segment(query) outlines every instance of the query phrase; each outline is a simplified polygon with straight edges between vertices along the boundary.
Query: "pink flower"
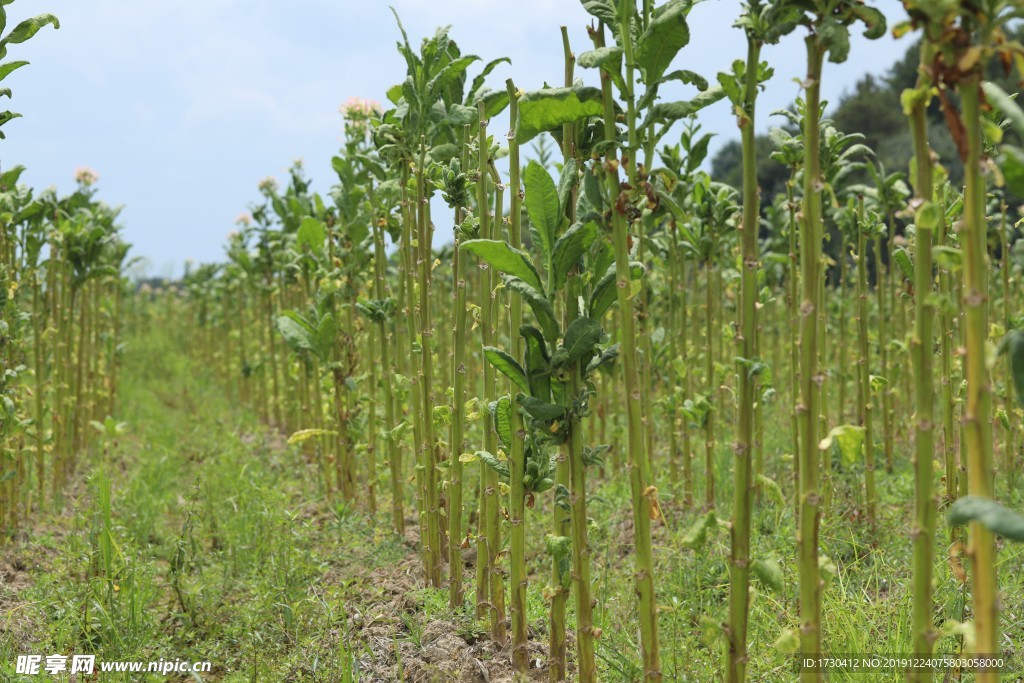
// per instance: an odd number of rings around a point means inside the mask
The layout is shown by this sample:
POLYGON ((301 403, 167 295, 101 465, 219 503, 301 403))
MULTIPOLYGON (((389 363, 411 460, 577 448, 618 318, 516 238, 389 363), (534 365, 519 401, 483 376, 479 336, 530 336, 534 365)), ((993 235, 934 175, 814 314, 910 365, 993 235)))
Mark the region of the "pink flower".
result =
POLYGON ((99 179, 99 175, 93 170, 87 167, 79 167, 75 172, 74 177, 76 182, 83 186, 88 187, 97 183, 99 179))
POLYGON ((278 185, 277 181, 272 177, 267 177, 260 181, 258 185, 259 191, 264 194, 271 194, 276 192, 278 185))

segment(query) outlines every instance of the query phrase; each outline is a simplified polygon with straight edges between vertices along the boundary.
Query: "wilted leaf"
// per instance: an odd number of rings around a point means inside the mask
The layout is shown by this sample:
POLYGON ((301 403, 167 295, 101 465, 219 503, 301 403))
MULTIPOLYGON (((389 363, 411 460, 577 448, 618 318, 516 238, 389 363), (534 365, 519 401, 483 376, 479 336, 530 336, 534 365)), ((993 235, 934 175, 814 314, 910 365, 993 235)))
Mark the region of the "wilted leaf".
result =
POLYGON ((296 432, 289 436, 287 440, 287 445, 297 445, 314 438, 325 436, 337 436, 338 432, 333 430, 319 429, 304 429, 296 432))

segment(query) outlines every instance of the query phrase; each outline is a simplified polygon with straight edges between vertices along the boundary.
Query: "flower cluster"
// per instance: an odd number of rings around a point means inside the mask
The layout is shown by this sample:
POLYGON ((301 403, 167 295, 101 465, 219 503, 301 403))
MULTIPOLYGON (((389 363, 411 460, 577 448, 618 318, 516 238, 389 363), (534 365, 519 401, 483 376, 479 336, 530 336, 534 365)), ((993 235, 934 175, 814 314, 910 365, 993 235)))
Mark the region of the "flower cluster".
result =
POLYGON ((262 194, 267 195, 277 192, 278 184, 275 178, 271 177, 267 177, 260 181, 258 185, 258 189, 262 194))
POLYGON ((97 183, 99 179, 99 176, 97 172, 87 167, 81 167, 76 170, 74 176, 76 182, 83 187, 89 187, 97 183))
POLYGON ((365 139, 370 131, 370 120, 380 116, 381 111, 380 104, 376 101, 355 97, 351 97, 340 108, 340 112, 345 119, 345 133, 347 138, 352 141, 365 139))

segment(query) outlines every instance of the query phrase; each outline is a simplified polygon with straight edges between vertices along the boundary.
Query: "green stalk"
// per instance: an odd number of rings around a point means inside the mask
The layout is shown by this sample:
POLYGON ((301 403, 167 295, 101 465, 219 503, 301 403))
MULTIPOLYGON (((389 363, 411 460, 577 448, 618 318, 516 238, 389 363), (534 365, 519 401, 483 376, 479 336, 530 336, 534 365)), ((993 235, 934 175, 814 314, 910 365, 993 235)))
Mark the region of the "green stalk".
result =
MULTIPOLYGON (((394 392, 393 376, 395 371, 391 359, 391 340, 388 331, 388 319, 382 319, 378 324, 379 330, 381 357, 381 364, 385 374, 381 379, 384 388, 385 424, 391 482, 392 514, 392 523, 397 534, 403 535, 405 527, 404 512, 402 453, 392 431, 398 426, 395 411, 396 398, 394 392)), ((383 301, 386 295, 386 275, 387 269, 385 253, 384 227, 375 214, 371 218, 374 242, 374 291, 377 299, 383 301)), ((373 185, 369 188, 371 204, 373 206, 373 185)))
MULTIPOLYGON (((942 397, 944 470, 945 472, 945 502, 950 503, 956 499, 957 493, 958 452, 956 435, 957 431, 954 420, 956 403, 953 392, 952 373, 953 339, 953 315, 944 307, 940 315, 940 381, 942 397)), ((940 194, 940 231, 938 241, 941 246, 946 244, 948 226, 945 215, 946 207, 945 197, 946 192, 944 187, 940 194)), ((952 297, 952 277, 948 270, 942 268, 939 273, 939 284, 940 296, 952 297)))
POLYGON ((88 298, 88 282, 77 289, 80 310, 78 332, 78 341, 76 347, 75 371, 72 430, 72 464, 77 465, 78 458, 84 446, 85 408, 83 399, 84 381, 84 373, 86 362, 86 345, 90 308, 88 298))
MULTIPOLYGON (((883 246, 881 236, 876 235, 874 242, 878 320, 878 341, 882 376, 889 382, 882 389, 883 445, 887 471, 891 473, 893 432, 892 417, 892 389, 893 379, 889 373, 888 340, 889 319, 892 313, 892 305, 887 307, 886 302, 891 304, 892 298, 887 292, 893 289, 891 281, 892 267, 883 268, 882 254, 883 246)), ((888 222, 888 235, 890 239, 895 234, 891 213, 888 222)))
MULTIPOLYGON (((616 157, 617 138, 610 75, 602 69, 601 79, 605 113, 605 138, 610 146, 605 166, 605 179, 609 201, 617 208, 612 213, 618 308, 621 316, 620 354, 627 414, 627 433, 635 543, 635 584, 637 593, 644 681, 656 683, 662 680, 658 638, 658 619, 654 580, 654 566, 650 530, 651 514, 656 508, 656 492, 648 483, 643 416, 643 399, 638 366, 636 330, 633 305, 630 295, 629 226, 623 208, 619 208, 619 161, 616 157)), ((637 150, 636 125, 637 114, 634 93, 634 62, 630 23, 632 4, 629 0, 622 0, 619 10, 625 67, 625 98, 627 107, 628 147, 621 161, 635 187, 635 154, 637 150)))
MULTIPOLYGON (((678 258, 674 224, 670 224, 668 245, 669 251, 667 266, 669 278, 669 288, 667 322, 666 327, 669 331, 669 358, 674 359, 679 358, 681 354, 679 339, 680 335, 675 332, 678 328, 677 318, 678 314, 677 298, 681 288, 678 279, 679 270, 677 266, 678 258)), ((675 493, 679 490, 680 479, 679 466, 680 455, 679 448, 679 411, 674 397, 670 396, 671 401, 667 410, 668 421, 670 426, 669 466, 671 490, 675 493)), ((670 364, 669 371, 673 384, 678 384, 678 377, 670 364)))
MULTIPOLYGON (((375 359, 378 349, 381 345, 376 338, 377 326, 371 324, 366 331, 365 339, 366 343, 365 352, 367 359, 374 359, 369 362, 370 370, 370 383, 369 388, 371 400, 367 406, 366 439, 366 459, 368 507, 371 519, 376 518, 377 466, 378 440, 377 409, 378 402, 375 394, 378 384, 378 364, 375 359)), ((321 411, 320 394, 320 376, 317 371, 311 378, 315 390, 314 407, 319 420, 321 411)))
MULTIPOLYGON (((818 346, 818 364, 820 381, 818 383, 819 426, 820 434, 827 434, 829 430, 827 391, 829 387, 830 370, 826 369, 827 349, 827 327, 826 323, 828 315, 826 299, 827 257, 823 256, 819 280, 818 301, 816 305, 818 330, 817 334, 818 346)), ((831 513, 833 494, 831 449, 820 450, 822 473, 820 485, 822 496, 821 515, 828 517, 831 513)), ((822 226, 822 237, 824 234, 824 227, 822 226)))
POLYGON ((425 141, 421 139, 419 159, 416 169, 416 212, 417 238, 419 251, 417 264, 419 277, 420 371, 420 389, 422 432, 423 441, 419 444, 424 472, 424 481, 426 513, 426 536, 422 539, 428 557, 427 572, 429 586, 441 588, 441 546, 439 489, 437 477, 433 415, 433 372, 431 312, 431 281, 432 255, 430 229, 427 213, 426 181, 424 175, 426 160, 425 141))
MULTIPOLYGON (((461 555, 463 505, 462 464, 460 456, 467 448, 465 436, 466 369, 466 284, 464 270, 466 256, 460 253, 460 241, 459 232, 457 227, 453 254, 454 304, 454 350, 452 364, 454 390, 451 427, 448 488, 449 496, 448 520, 449 560, 449 606, 454 610, 463 605, 463 565, 461 555)), ((468 165, 468 145, 462 144, 462 169, 468 165)), ((463 221, 463 207, 458 206, 455 213, 456 227, 463 221)))
MULTIPOLYGON (((480 466, 480 531, 477 536, 477 616, 484 607, 490 616, 490 637, 499 647, 504 646, 507 636, 505 629, 505 583, 497 559, 502 546, 499 514, 498 473, 490 467, 480 466)), ((478 168, 480 176, 476 192, 476 208, 480 224, 480 239, 487 240, 494 238, 494 226, 487 205, 487 176, 494 169, 488 155, 487 138, 487 122, 482 101, 479 105, 480 127, 478 168)), ((495 307, 495 272, 486 262, 480 260, 480 336, 483 346, 494 346, 494 330, 497 314, 495 307)), ((487 362, 482 362, 483 394, 486 399, 497 395, 494 367, 487 362)), ((483 450, 489 453, 498 453, 498 435, 492 423, 488 420, 483 430, 483 450)), ((495 182, 495 219, 500 224, 502 215, 502 189, 500 183, 495 182)))
MULTIPOLYGON (((681 356, 682 364, 687 370, 683 379, 684 396, 690 396, 691 388, 691 373, 688 368, 689 340, 689 284, 687 280, 687 259, 683 255, 680 259, 680 279, 682 283, 681 304, 681 327, 678 332, 682 346, 681 356)), ((683 462, 683 505, 688 508, 694 505, 693 450, 689 420, 684 416, 682 422, 683 462)))
MULTIPOLYGON (((936 308, 933 295, 933 266, 932 261, 933 225, 926 221, 916 221, 914 283, 915 312, 913 336, 911 340, 911 355, 915 385, 916 431, 914 458, 915 478, 915 522, 911 535, 913 543, 913 582, 912 635, 914 656, 929 656, 938 636, 933 625, 932 575, 933 571, 933 553, 937 508, 933 480, 934 439, 933 326, 936 308)), ((927 132, 927 99, 918 97, 909 113, 914 144, 917 182, 915 188, 916 198, 922 206, 932 206, 933 196, 932 164, 927 132)), ((926 40, 922 43, 921 58, 922 71, 931 63, 931 51, 926 40)), ((933 677, 928 671, 911 671, 910 681, 928 683, 933 677)))
MULTIPOLYGON (((799 574, 799 598, 801 655, 812 657, 821 653, 821 583, 818 566, 818 537, 820 518, 819 472, 820 460, 818 429, 820 389, 819 383, 817 309, 820 305, 822 246, 821 189, 819 122, 821 73, 824 51, 814 35, 806 39, 808 72, 806 80, 806 114, 804 122, 803 223, 800 238, 802 300, 800 310, 800 371, 801 399, 797 407, 800 429, 800 509, 797 539, 799 574)), ((801 683, 821 682, 820 672, 802 668, 801 683)))
POLYGON ((839 342, 835 344, 837 373, 836 380, 838 387, 835 420, 837 424, 843 424, 845 420, 845 411, 847 384, 846 379, 847 367, 846 338, 847 316, 846 295, 847 263, 847 236, 843 230, 840 238, 839 277, 836 301, 839 307, 838 334, 839 342))
POLYGON ((859 347, 858 372, 858 418, 864 429, 864 447, 865 469, 864 475, 867 519, 870 525, 874 526, 876 522, 877 494, 875 488, 875 475, 873 415, 873 399, 870 381, 870 358, 868 337, 867 280, 867 250, 866 252, 868 226, 865 221, 863 197, 858 201, 857 240, 857 271, 858 317, 857 322, 859 347))
MULTIPOLYGON (((575 586, 577 661, 579 683, 595 683, 597 679, 595 655, 595 640, 596 634, 593 623, 593 603, 591 589, 591 550, 588 540, 587 493, 587 476, 583 455, 583 430, 578 416, 573 415, 569 428, 568 448, 569 452, 572 550, 572 575, 575 586)), ((566 327, 579 315, 575 304, 581 289, 578 276, 568 280, 566 327)), ((583 388, 581 367, 570 368, 571 381, 565 396, 567 410, 583 388)))
MULTIPOLYGON (((965 313, 967 394, 963 418, 969 491, 971 495, 994 499, 992 434, 990 421, 992 398, 991 378, 986 361, 988 321, 987 227, 984 214, 985 182, 982 173, 982 150, 980 98, 980 77, 976 72, 961 85, 962 118, 967 134, 968 152, 964 164, 966 182, 963 247, 965 254, 963 309, 965 313)), ((994 534, 982 522, 974 521, 970 524, 969 553, 973 571, 973 597, 976 653, 991 656, 998 656, 998 590, 996 574, 996 551, 994 534)), ((977 683, 996 682, 1000 674, 995 671, 977 672, 977 683)))
POLYGON ((36 460, 35 464, 38 506, 41 511, 45 506, 45 474, 44 429, 45 420, 44 393, 46 371, 43 359, 44 344, 43 331, 45 324, 45 313, 41 310, 40 293, 40 285, 37 269, 32 274, 32 298, 33 344, 35 375, 36 409, 35 413, 36 445, 36 460))
POLYGON ((283 425, 279 385, 278 380, 278 361, 275 341, 276 333, 274 326, 273 299, 274 288, 272 276, 268 276, 265 308, 266 316, 265 320, 269 346, 270 366, 270 371, 272 382, 272 399, 274 415, 274 426, 279 430, 283 425))
MULTIPOLYGON (((487 525, 487 532, 490 573, 491 633, 493 641, 499 646, 504 646, 508 638, 505 626, 506 617, 505 594, 505 575, 497 559, 502 547, 501 532, 499 483, 497 473, 489 467, 484 467, 487 473, 486 494, 489 498, 487 525)), ((498 318, 498 308, 495 304, 497 278, 492 268, 484 272, 488 284, 483 293, 486 300, 487 326, 483 344, 490 346, 494 344, 498 318)), ((503 187, 492 160, 488 159, 490 170, 495 183, 494 219, 489 225, 487 232, 481 232, 486 239, 494 239, 503 220, 503 187)), ((485 362, 485 388, 489 383, 489 391, 484 392, 487 397, 496 396, 497 389, 495 372, 490 364, 485 362)), ((485 449, 492 453, 497 453, 497 435, 492 425, 485 431, 485 449)))
MULTIPOLYGON (((516 671, 525 673, 528 667, 527 616, 527 577, 525 565, 525 503, 526 495, 524 483, 525 469, 525 431, 521 412, 513 394, 512 398, 511 423, 512 440, 509 457, 510 501, 509 510, 510 538, 510 610, 512 625, 512 663, 516 671)), ((510 215, 509 244, 516 249, 521 249, 521 195, 519 147, 513 133, 509 138, 510 188, 510 215)), ((522 324, 522 298, 513 295, 510 299, 510 333, 513 358, 521 359, 523 355, 523 341, 518 331, 522 324)), ((513 80, 507 79, 506 84, 509 96, 510 130, 515 131, 518 119, 518 96, 513 80)))
POLYGON ((799 402, 800 389, 798 332, 799 322, 798 292, 800 271, 797 247, 797 205, 795 194, 796 169, 793 169, 786 185, 788 216, 788 240, 789 244, 787 289, 789 318, 788 323, 790 356, 790 397, 793 408, 790 412, 790 426, 792 437, 794 472, 794 489, 798 492, 794 495, 796 518, 799 519, 800 446, 800 430, 797 406, 799 402))
MULTIPOLYGON (((493 571, 493 556, 490 551, 489 522, 493 508, 495 483, 490 483, 495 475, 491 467, 480 465, 480 487, 478 518, 476 592, 476 617, 481 620, 488 611, 490 580, 493 571)), ((490 238, 487 184, 488 165, 487 124, 484 102, 479 102, 478 107, 479 122, 478 141, 478 155, 477 214, 480 238, 490 238)), ((491 345, 490 333, 491 317, 491 294, 493 287, 491 280, 491 270, 486 262, 480 261, 481 274, 479 290, 481 311, 480 322, 482 345, 491 345)), ((493 368, 485 361, 482 368, 484 401, 488 401, 494 394, 493 368)), ((484 428, 484 449, 492 454, 496 452, 494 428, 487 421, 484 428)), ((492 638, 496 640, 495 618, 491 616, 492 638)))
POLYGON ((417 517, 419 521, 420 549, 423 565, 425 582, 429 584, 431 579, 429 542, 423 537, 426 526, 427 507, 422 443, 425 419, 430 417, 423 414, 423 403, 419 400, 420 384, 415 374, 414 363, 417 352, 416 336, 415 332, 418 313, 415 296, 416 292, 416 248, 413 242, 413 226, 415 211, 408 190, 410 175, 407 164, 403 169, 401 182, 402 188, 402 255, 404 276, 405 326, 405 335, 408 345, 405 363, 408 370, 411 383, 408 402, 413 419, 413 439, 417 496, 417 517))
MULTIPOLYGON (((752 453, 754 438, 754 421, 756 380, 751 375, 750 366, 737 361, 736 369, 739 380, 738 411, 738 429, 734 447, 734 484, 733 517, 730 532, 731 539, 727 682, 740 683, 746 680, 750 566, 750 542, 753 500, 752 453)), ((736 354, 751 364, 757 356, 757 273, 759 268, 758 233, 760 212, 754 127, 761 43, 748 33, 746 73, 743 110, 738 115, 742 144, 743 180, 743 217, 739 227, 741 247, 741 299, 737 314, 736 354)))
MULTIPOLYGON (((1003 328, 1006 333, 1012 329, 1011 322, 1009 301, 1010 297, 1010 275, 1008 229, 1007 217, 1009 210, 1004 197, 1000 203, 1000 230, 999 234, 1001 257, 1000 271, 1002 283, 1003 328)), ((1011 392, 1008 386, 1004 391, 1003 403, 1005 411, 1009 419, 1009 426, 1004 430, 1005 436, 1003 447, 1003 466, 1009 490, 1013 491, 1016 487, 1015 449, 1017 422, 1013 417, 1014 405, 1011 392)))
MULTIPOLYGON (((566 676, 566 653, 567 647, 565 615, 569 594, 569 585, 563 585, 559 559, 553 556, 551 578, 551 598, 549 632, 549 680, 553 683, 564 680, 566 676)), ((571 484, 570 463, 574 455, 574 443, 570 433, 570 439, 559 449, 555 474, 556 486, 568 488, 571 484)), ((556 537, 569 537, 571 533, 571 515, 554 501, 552 505, 552 534, 556 537)), ((568 329, 573 320, 578 317, 577 302, 578 295, 570 291, 573 287, 567 287, 560 298, 564 329, 568 329)), ((561 26, 564 66, 564 82, 567 88, 572 86, 575 61, 569 42, 567 27, 561 26)), ((578 418, 574 413, 572 403, 578 392, 574 389, 565 391, 563 396, 566 412, 570 417, 569 429, 571 434, 575 422, 576 439, 582 456, 582 430, 578 418)), ((562 129, 563 137, 562 148, 563 162, 568 163, 573 155, 574 128, 572 124, 565 124, 562 129)), ((574 224, 577 192, 575 187, 565 208, 569 225, 574 224)))
POLYGON ((715 505, 715 442, 714 419, 717 402, 714 374, 713 334, 714 322, 713 262, 714 248, 705 263, 705 337, 704 352, 706 389, 709 406, 704 425, 705 447, 705 492, 704 509, 713 509, 715 505))

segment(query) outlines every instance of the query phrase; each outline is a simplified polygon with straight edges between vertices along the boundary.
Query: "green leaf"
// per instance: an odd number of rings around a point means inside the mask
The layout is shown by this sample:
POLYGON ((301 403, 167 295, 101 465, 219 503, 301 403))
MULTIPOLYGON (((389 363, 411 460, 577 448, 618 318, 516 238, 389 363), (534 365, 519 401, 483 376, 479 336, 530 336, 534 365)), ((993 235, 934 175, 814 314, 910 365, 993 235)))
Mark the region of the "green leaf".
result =
POLYGON ((934 202, 924 202, 915 213, 915 224, 919 229, 934 230, 939 226, 942 219, 942 213, 940 208, 934 202))
MULTIPOLYGON (((590 317, 599 321, 615 302, 617 297, 616 274, 613 265, 595 286, 590 299, 590 317)), ((635 262, 630 264, 630 275, 631 281, 638 281, 644 276, 644 267, 639 263, 635 262)))
POLYGON ((590 373, 602 366, 612 362, 618 357, 619 348, 619 344, 617 343, 602 350, 600 354, 591 359, 586 368, 586 374, 590 373))
POLYGON ((755 559, 752 563, 751 568, 754 575, 763 583, 774 591, 782 593, 784 587, 782 571, 778 561, 774 558, 767 558, 763 559, 755 559))
POLYGON ((637 65, 643 70, 645 83, 654 83, 659 80, 681 48, 688 44, 691 36, 686 20, 689 11, 693 4, 691 0, 670 0, 655 10, 655 14, 645 30, 638 40, 635 57, 637 65))
POLYGON ((524 281, 538 291, 545 291, 539 273, 527 254, 500 240, 492 240, 478 239, 464 241, 459 247, 477 255, 497 270, 524 281))
POLYGON ((539 421, 548 422, 560 418, 565 412, 565 407, 557 404, 548 403, 538 398, 524 394, 518 394, 517 401, 530 416, 539 421))
POLYGON ((514 134, 518 143, 524 144, 540 133, 554 130, 567 123, 571 123, 592 116, 602 116, 604 111, 601 91, 595 87, 577 86, 573 87, 548 88, 526 93, 519 98, 519 116, 514 134))
POLYGON ((865 427, 854 425, 842 425, 832 429, 829 433, 819 444, 819 450, 828 451, 834 444, 838 445, 844 464, 852 465, 860 461, 862 448, 865 436, 865 427))
POLYGON ((756 484, 761 490, 766 492, 769 499, 774 503, 781 506, 785 503, 785 497, 779 484, 774 480, 762 474, 758 474, 756 480, 756 484))
POLYGON ((704 108, 722 99, 725 95, 725 91, 719 86, 709 88, 690 100, 663 103, 659 103, 650 108, 650 112, 642 125, 645 127, 653 123, 658 123, 668 125, 678 120, 689 117, 704 108))
POLYGON ((551 371, 546 343, 540 331, 533 327, 524 325, 520 329, 520 335, 526 340, 526 371, 530 394, 545 401, 551 401, 551 371))
POLYGON ((333 346, 337 329, 334 316, 329 313, 322 317, 317 328, 316 343, 317 341, 317 353, 321 360, 327 360, 330 355, 330 351, 333 346))
POLYGON ((773 644, 773 646, 779 653, 791 655, 797 653, 800 648, 800 639, 798 630, 794 627, 783 631, 773 644))
POLYGON ((553 341, 559 334, 559 328, 552 304, 541 292, 520 279, 512 277, 505 277, 505 286, 522 297, 529 305, 546 338, 553 341))
POLYGON ((604 200, 599 179, 593 169, 584 169, 583 181, 584 195, 586 199, 596 210, 600 211, 604 205, 604 200))
POLYGON ((1017 196, 1024 196, 1024 150, 1018 147, 1005 145, 1000 148, 1000 154, 997 160, 1003 174, 1006 186, 1017 196))
POLYGON ((711 510, 693 524, 687 531, 681 542, 682 547, 698 550, 706 543, 709 530, 716 529, 719 524, 715 510, 711 510))
POLYGON ((1004 506, 997 502, 980 496, 968 495, 960 498, 951 507, 947 517, 948 525, 957 526, 973 521, 978 522, 992 532, 1010 540, 1024 543, 1024 516, 1004 506))
POLYGON ((893 255, 893 259, 904 275, 908 279, 913 280, 914 272, 912 261, 908 253, 904 248, 901 247, 894 250, 893 255))
POLYGON ((2 80, 8 76, 12 72, 19 68, 29 64, 29 61, 20 60, 22 61, 14 61, 0 64, 0 80, 2 80))
POLYGON ((572 541, 570 537, 563 536, 559 536, 548 534, 546 537, 546 551, 552 558, 556 567, 560 585, 563 589, 571 586, 571 557, 572 541))
POLYGON ((503 111, 509 104, 509 96, 506 89, 502 89, 496 91, 484 93, 479 96, 477 101, 483 102, 485 111, 485 118, 493 118, 503 111))
POLYGON ((552 256, 552 271, 549 275, 552 281, 551 286, 552 293, 560 291, 564 286, 571 271, 575 267, 597 237, 598 227, 596 223, 592 221, 583 224, 577 223, 570 227, 555 243, 552 256))
POLYGON ((530 160, 524 174, 525 193, 524 198, 530 222, 530 227, 546 262, 550 261, 559 225, 562 218, 558 193, 554 182, 547 170, 535 160, 530 160))
POLYGON ((45 26, 49 25, 53 25, 55 29, 59 29, 60 25, 58 20, 53 14, 42 14, 35 17, 25 20, 20 23, 6 36, 0 42, 0 48, 9 44, 23 43, 29 39, 45 26))
POLYGON ((850 10, 852 15, 859 19, 865 24, 866 28, 863 35, 867 38, 873 40, 882 37, 886 32, 886 22, 885 15, 877 8, 858 3, 853 3, 850 10))
POLYGON ((826 555, 819 555, 818 562, 819 575, 825 586, 827 586, 838 573, 838 568, 834 561, 826 555))
POLYGON ((497 401, 489 404, 494 422, 494 428, 501 442, 508 447, 511 445, 512 440, 511 421, 512 417, 511 408, 511 400, 508 395, 504 395, 497 401))
POLYGON ((1008 356, 1010 371, 1020 405, 1024 407, 1024 330, 1013 330, 1006 335, 1000 345, 1000 350, 1008 356))
POLYGON ((982 86, 988 103, 992 105, 1002 113, 1021 137, 1024 137, 1024 111, 1017 102, 1006 93, 998 84, 990 82, 985 82, 982 86))
POLYGON ((822 21, 818 28, 818 39, 828 52, 828 58, 831 63, 842 63, 847 59, 850 48, 848 27, 833 18, 829 17, 822 21))
POLYGON ((475 453, 476 458, 483 462, 486 466, 498 473, 500 477, 507 480, 510 474, 508 463, 499 459, 489 452, 481 450, 475 453))
POLYGON ((564 347, 568 354, 568 362, 573 363, 577 362, 593 353, 595 347, 600 341, 602 334, 602 328, 600 322, 592 318, 586 317, 578 317, 570 324, 566 332, 564 340, 564 347))
POLYGON ((524 391, 529 391, 529 388, 525 372, 520 364, 509 354, 501 350, 491 346, 484 346, 484 352, 485 358, 498 370, 507 377, 518 387, 524 391))
POLYGON ((597 18, 606 25, 613 28, 613 32, 618 30, 617 28, 619 20, 617 5, 613 0, 581 0, 582 5, 586 12, 597 18))
POLYGON ((692 70, 676 70, 664 75, 658 80, 661 85, 675 80, 687 85, 693 85, 700 91, 704 91, 708 89, 709 85, 708 81, 702 76, 692 70))
POLYGON ((467 55, 456 59, 448 63, 427 85, 427 95, 428 101, 434 101, 441 97, 444 92, 459 79, 469 66, 480 58, 474 55, 467 55))
POLYGON ((942 245, 937 245, 932 248, 932 255, 937 266, 949 271, 958 271, 962 268, 963 262, 963 252, 959 249, 953 247, 942 245))
POLYGON ((572 189, 577 186, 579 181, 579 170, 575 159, 571 157, 564 164, 559 179, 557 191, 559 206, 559 218, 565 215, 567 207, 572 198, 572 189))
POLYGON ((316 337, 317 331, 303 318, 293 311, 286 311, 276 319, 277 328, 284 338, 288 346, 297 353, 306 352, 316 352, 316 337))
POLYGON ((319 253, 323 251, 326 237, 326 228, 322 221, 310 216, 305 216, 302 220, 296 236, 296 244, 300 250, 304 247, 308 247, 313 251, 319 253))
POLYGON ((603 68, 611 73, 619 70, 621 62, 623 51, 621 47, 614 46, 599 48, 582 53, 577 58, 577 64, 582 68, 603 68))
POLYGON ((496 67, 502 63, 507 63, 511 64, 511 59, 507 57, 500 57, 488 63, 478 75, 474 79, 468 94, 468 98, 476 97, 483 86, 486 78, 496 67))

